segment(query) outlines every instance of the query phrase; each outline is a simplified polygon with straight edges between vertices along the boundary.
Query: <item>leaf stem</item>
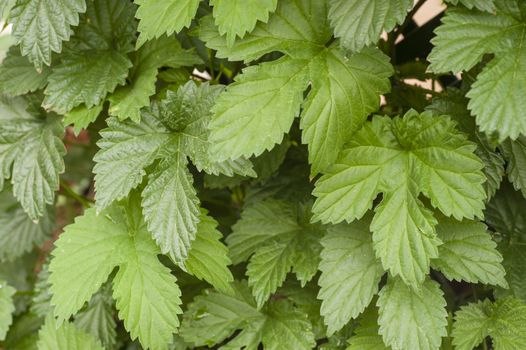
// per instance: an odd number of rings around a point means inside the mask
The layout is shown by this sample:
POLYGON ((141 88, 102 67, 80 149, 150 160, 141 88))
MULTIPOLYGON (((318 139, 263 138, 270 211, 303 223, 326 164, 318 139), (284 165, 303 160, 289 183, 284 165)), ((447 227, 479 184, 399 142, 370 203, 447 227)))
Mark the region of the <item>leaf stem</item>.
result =
POLYGON ((92 205, 93 201, 90 200, 76 193, 66 182, 61 179, 60 181, 60 185, 62 192, 64 195, 77 201, 82 204, 85 208, 90 208, 92 205))

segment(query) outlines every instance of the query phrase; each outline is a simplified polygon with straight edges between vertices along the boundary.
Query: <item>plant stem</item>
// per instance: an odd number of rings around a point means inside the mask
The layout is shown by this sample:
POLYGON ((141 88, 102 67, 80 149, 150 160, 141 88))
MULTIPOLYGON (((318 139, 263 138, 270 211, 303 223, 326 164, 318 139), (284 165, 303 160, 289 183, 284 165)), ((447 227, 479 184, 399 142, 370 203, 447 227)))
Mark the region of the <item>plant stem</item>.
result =
POLYGON ((90 208, 92 205, 92 201, 76 193, 65 181, 61 180, 60 179, 60 184, 62 191, 64 195, 77 201, 82 204, 85 208, 90 208))

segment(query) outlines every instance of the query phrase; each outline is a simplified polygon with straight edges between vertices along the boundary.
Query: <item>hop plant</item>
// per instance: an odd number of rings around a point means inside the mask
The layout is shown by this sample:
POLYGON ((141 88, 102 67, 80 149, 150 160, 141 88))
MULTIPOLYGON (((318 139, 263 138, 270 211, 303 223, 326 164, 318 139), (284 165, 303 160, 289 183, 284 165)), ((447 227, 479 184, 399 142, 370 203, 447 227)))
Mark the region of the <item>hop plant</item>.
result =
POLYGON ((430 10, 431 0, 0 0, 0 307, 0 349, 77 350, 188 350, 192 349, 263 350, 521 350, 526 349, 526 124, 524 116, 526 87, 526 0, 445 0, 440 13, 426 23, 416 23, 417 12, 430 10))

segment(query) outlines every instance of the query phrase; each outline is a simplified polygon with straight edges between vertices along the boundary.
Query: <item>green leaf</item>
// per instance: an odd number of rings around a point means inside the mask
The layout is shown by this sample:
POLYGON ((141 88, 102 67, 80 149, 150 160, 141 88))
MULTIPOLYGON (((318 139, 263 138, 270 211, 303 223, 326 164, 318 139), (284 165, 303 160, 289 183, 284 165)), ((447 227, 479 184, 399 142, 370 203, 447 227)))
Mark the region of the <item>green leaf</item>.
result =
POLYGON ((513 1, 495 3, 496 9, 495 13, 482 12, 460 8, 448 10, 441 26, 436 30, 437 36, 431 41, 435 46, 429 57, 431 64, 431 69, 436 72, 457 71, 470 69, 481 60, 485 54, 494 54, 494 56, 478 76, 467 95, 470 100, 468 107, 476 117, 477 124, 481 130, 488 134, 497 133, 500 141, 508 138, 515 139, 521 134, 526 134, 526 125, 521 117, 521 111, 526 107, 526 103, 520 94, 521 88, 526 82, 526 53, 521 46, 526 25, 523 21, 520 5, 513 1))
POLYGON ((252 257, 247 267, 248 284, 251 288, 256 300, 258 307, 262 306, 270 296, 285 281, 287 273, 291 270, 292 265, 293 253, 291 249, 289 241, 281 242, 272 241, 259 248, 252 257))
POLYGON ((350 344, 345 350, 390 350, 391 348, 385 345, 379 332, 378 320, 378 310, 374 305, 370 305, 365 311, 360 318, 360 324, 354 331, 355 335, 349 339, 350 344))
POLYGON ((211 131, 212 153, 221 159, 257 156, 265 151, 271 149, 283 140, 284 134, 288 132, 295 117, 299 114, 304 92, 308 83, 306 74, 307 62, 300 60, 295 60, 286 57, 277 61, 245 68, 234 84, 229 85, 227 92, 221 95, 213 108, 214 118, 210 125, 211 131), (260 130, 268 130, 264 134, 260 130))
POLYGON ((0 193, 0 261, 11 261, 29 251, 36 245, 43 243, 50 235, 54 227, 54 218, 55 214, 53 206, 47 206, 44 215, 38 223, 33 222, 11 194, 9 187, 0 193))
POLYGON ((438 247, 439 253, 439 258, 432 262, 433 267, 441 271, 450 280, 464 281, 472 283, 480 283, 496 285, 506 288, 508 285, 504 277, 505 271, 502 265, 502 257, 496 248, 496 244, 491 238, 486 226, 482 223, 468 220, 458 221, 450 218, 440 217, 437 227, 437 233, 443 244, 438 247))
POLYGON ((442 25, 437 28, 435 38, 431 41, 434 47, 428 58, 431 63, 430 68, 435 72, 458 72, 471 69, 475 64, 479 62, 485 54, 505 51, 511 47, 514 40, 522 31, 522 25, 513 17, 499 11, 498 15, 490 13, 475 11, 459 8, 448 9, 442 20, 442 25))
POLYGON ((209 47, 218 50, 217 55, 232 60, 253 60, 268 52, 279 51, 285 54, 281 59, 246 68, 219 99, 213 110, 214 118, 211 124, 211 140, 215 143, 211 152, 221 159, 257 156, 281 142, 284 134, 288 132, 295 117, 299 115, 304 93, 310 82, 313 88, 307 97, 301 117, 301 125, 304 130, 302 141, 309 144, 309 159, 313 166, 312 172, 317 173, 333 161, 345 142, 361 125, 370 113, 379 108, 379 94, 389 91, 388 77, 392 75, 392 69, 386 57, 379 50, 371 49, 346 57, 343 51, 328 45, 330 29, 326 22, 319 23, 321 18, 327 18, 324 3, 308 0, 279 2, 276 12, 271 16, 267 24, 258 24, 255 30, 236 42, 230 47, 206 18, 201 21, 200 36, 209 47), (270 132, 260 133, 261 127, 270 132), (320 25, 312 27, 313 21, 320 25))
POLYGON ((73 324, 66 322, 58 325, 52 316, 47 316, 45 323, 39 332, 38 350, 55 350, 59 349, 78 350, 104 350, 99 341, 88 333, 76 328, 73 324))
POLYGON ((63 133, 63 127, 58 117, 51 115, 44 119, 40 116, 30 114, 26 109, 28 104, 21 98, 11 99, 0 97, 0 148, 0 160, 2 164, 0 176, 0 188, 2 187, 4 178, 10 178, 13 185, 13 193, 25 211, 33 221, 37 221, 45 214, 47 205, 54 202, 55 192, 59 187, 59 174, 64 171, 64 163, 62 158, 65 153, 65 148, 61 140, 63 133))
POLYGON ((234 284, 235 294, 227 295, 212 291, 204 295, 196 297, 185 313, 180 332, 184 340, 197 346, 212 346, 220 343, 231 336, 236 330, 242 330, 238 335, 221 348, 226 349, 257 349, 261 341, 265 349, 275 350, 282 349, 292 349, 305 350, 312 349, 315 343, 311 325, 306 315, 293 307, 291 303, 285 300, 273 303, 263 310, 258 311, 246 285, 241 283, 234 284))
POLYGON ((161 253, 147 231, 137 202, 132 200, 126 205, 114 205, 97 215, 95 209, 88 209, 83 216, 77 218, 74 224, 67 226, 56 244, 50 266, 51 278, 52 302, 55 306, 54 313, 61 321, 67 319, 81 308, 108 278, 111 272, 118 266, 113 282, 113 292, 120 319, 124 321, 125 328, 130 332, 132 340, 138 338, 144 348, 160 349, 168 345, 179 324, 177 314, 181 313, 180 304, 180 291, 175 278, 165 266, 160 263, 156 256, 161 253))
POLYGON ((496 9, 495 8, 494 0, 447 0, 445 1, 454 5, 458 5, 460 4, 470 9, 475 8, 476 8, 482 11, 492 12, 496 9))
POLYGON ((308 59, 317 54, 325 43, 329 41, 332 34, 327 21, 327 7, 325 1, 309 0, 290 0, 288 1, 279 1, 275 12, 270 17, 267 23, 259 22, 254 30, 246 35, 241 39, 237 39, 233 45, 228 45, 225 36, 221 36, 211 16, 206 16, 200 21, 199 36, 206 44, 206 46, 217 51, 217 58, 227 58, 232 61, 241 61, 250 62, 268 53, 276 51, 282 52, 293 58, 302 59, 308 59))
POLYGON ((378 301, 379 313, 378 323, 380 327, 380 332, 385 343, 395 349, 402 349, 439 350, 442 339, 446 335, 447 313, 445 308, 446 304, 438 283, 428 279, 422 284, 420 291, 413 290, 400 280, 391 278, 386 285, 380 292, 378 301))
POLYGON ((132 65, 129 59, 122 53, 112 50, 86 50, 81 53, 74 53, 66 55, 60 64, 55 67, 49 78, 49 83, 45 91, 46 97, 43 103, 44 107, 52 109, 60 113, 66 113, 82 103, 89 108, 100 104, 108 92, 113 92, 117 85, 123 85, 129 69, 132 65))
MULTIPOLYGON (((107 119, 108 128, 100 132, 102 137, 97 143, 101 150, 93 157, 96 164, 93 171, 95 174, 96 204, 100 211, 113 202, 126 197, 131 190, 141 183, 143 177, 146 173, 144 168, 152 164, 162 146, 170 140, 169 130, 151 113, 143 113, 140 125, 130 121, 120 122, 114 117, 107 119)), ((156 109, 156 104, 151 108, 156 109)))
POLYGON ((375 48, 368 48, 349 57, 345 56, 341 50, 331 49, 321 53, 310 63, 310 78, 312 82, 312 89, 306 99, 301 119, 302 141, 308 144, 309 156, 309 161, 312 165, 312 174, 317 173, 326 169, 335 162, 341 149, 351 139, 353 134, 360 129, 370 113, 376 111, 380 105, 379 95, 389 91, 390 87, 388 79, 393 73, 388 57, 375 48))
POLYGON ((466 96, 470 98, 469 108, 476 116, 480 130, 487 133, 498 132, 498 136, 501 141, 508 137, 515 140, 520 134, 526 134, 526 124, 521 117, 521 112, 526 105, 521 93, 521 89, 526 83, 526 50, 513 52, 498 55, 486 66, 466 96))
POLYGON ((401 24, 404 20, 408 11, 413 7, 413 0, 330 0, 329 17, 332 27, 334 28, 335 36, 339 38, 343 47, 352 51, 359 51, 366 46, 376 43, 380 38, 381 33, 384 31, 389 32, 393 30, 396 24, 401 24))
POLYGON ((431 204, 445 214, 456 218, 482 216, 485 195, 482 185, 485 179, 481 171, 483 164, 473 153, 475 147, 464 135, 455 129, 455 125, 448 117, 433 117, 428 113, 419 114, 412 110, 402 118, 375 117, 363 127, 340 155, 340 159, 317 182, 313 194, 318 197, 313 207, 314 219, 326 223, 351 222, 362 217, 372 206, 372 202, 381 191, 384 195, 376 211, 371 227, 376 255, 381 258, 383 266, 394 275, 399 275, 405 282, 415 286, 422 282, 429 269, 430 259, 438 256, 437 246, 441 243, 435 232, 436 221, 431 213, 417 197, 421 193, 431 199, 431 204))
POLYGON ((340 329, 352 319, 356 318, 359 314, 363 312, 374 296, 378 291, 379 282, 384 272, 381 264, 376 258, 373 248, 373 244, 369 228, 370 218, 348 224, 341 224, 331 227, 328 234, 321 241, 323 248, 319 267, 321 274, 319 279, 320 291, 318 297, 322 300, 321 313, 324 317, 325 323, 328 327, 329 336, 340 329))
MULTIPOLYGON (((180 333, 183 337, 185 341, 191 343, 196 346, 213 345, 221 342, 228 337, 237 329, 241 329, 252 324, 256 327, 260 327, 264 320, 264 316, 256 308, 255 303, 247 286, 237 282, 233 285, 235 293, 231 295, 212 291, 205 295, 197 296, 184 313, 180 333)), ((259 338, 256 344, 260 342, 259 338)))
POLYGON ((445 95, 437 96, 433 97, 432 104, 426 107, 426 110, 431 110, 436 116, 445 115, 450 116, 453 120, 457 121, 459 130, 468 134, 470 140, 477 143, 476 155, 486 164, 483 170, 487 180, 484 184, 488 200, 492 197, 500 186, 504 173, 504 160, 501 154, 496 151, 496 148, 485 135, 479 132, 475 123, 475 119, 470 113, 467 107, 469 101, 464 95, 462 90, 452 88, 448 88, 445 95))
POLYGON ((97 339, 101 340, 102 344, 109 349, 113 348, 116 342, 116 328, 117 326, 114 317, 113 302, 111 296, 111 290, 107 284, 101 288, 101 290, 93 295, 86 308, 80 312, 75 317, 75 324, 78 328, 83 330, 92 335, 97 339))
POLYGON ((113 116, 118 116, 120 120, 129 118, 136 122, 140 121, 140 109, 150 104, 150 96, 155 95, 158 69, 163 66, 168 66, 176 68, 185 65, 192 65, 201 61, 192 51, 183 50, 176 38, 163 36, 163 37, 148 42, 138 50, 133 59, 133 67, 130 72, 128 79, 130 84, 116 89, 114 93, 107 98, 110 102, 109 114, 113 116))
POLYGON ((38 70, 42 70, 43 64, 50 65, 52 52, 61 52, 62 48, 62 41, 68 41, 72 32, 70 26, 75 26, 79 24, 79 12, 86 12, 86 5, 84 0, 54 0, 50 1, 42 0, 16 0, 15 6, 11 9, 9 17, 13 25, 12 33, 20 47, 23 56, 28 56, 30 60, 38 70))
POLYGON ((140 33, 137 43, 137 47, 141 46, 148 40, 161 37, 164 33, 169 36, 175 32, 181 31, 184 27, 188 27, 196 14, 200 0, 166 0, 162 1, 150 0, 134 0, 139 7, 135 16, 140 20, 138 30, 140 33))
POLYGON ((509 350, 521 348, 526 341, 526 337, 524 331, 524 325, 526 321, 526 304, 514 298, 505 298, 492 303, 488 299, 474 304, 470 304, 461 308, 455 315, 455 321, 453 331, 453 344, 460 350, 470 350, 482 342, 486 336, 490 336, 493 340, 494 348, 498 350, 509 350))
POLYGON ((267 312, 267 319, 262 330, 262 342, 265 349, 312 349, 316 343, 311 324, 308 319, 307 315, 300 311, 294 309, 290 303, 286 301, 280 301, 271 304, 267 312))
POLYGON ((509 179, 515 189, 522 192, 524 197, 526 197, 526 136, 520 136, 516 141, 509 140, 505 140, 499 147, 502 151, 508 163, 506 170, 509 179))
POLYGON ((88 108, 84 105, 79 106, 66 113, 63 121, 65 125, 73 125, 74 134, 79 135, 82 129, 86 129, 89 125, 94 122, 103 110, 103 100, 100 104, 90 108, 88 108))
POLYGON ((13 314, 15 311, 15 306, 13 301, 13 297, 16 291, 13 287, 9 286, 5 281, 0 281, 0 340, 4 340, 6 336, 8 330, 12 323, 13 319, 13 314))
POLYGON ((297 203, 282 201, 274 199, 268 199, 254 202, 243 210, 241 218, 233 227, 233 232, 226 239, 230 252, 230 256, 234 265, 250 259, 247 269, 248 282, 256 299, 258 307, 262 306, 268 298, 285 280, 287 274, 292 268, 303 285, 311 279, 317 271, 321 247, 319 241, 325 230, 322 226, 310 223, 310 203, 297 203))
POLYGON ((454 326, 452 335, 453 337, 453 343, 458 350, 471 350, 484 341, 489 332, 489 328, 491 327, 491 320, 492 306, 490 300, 485 300, 463 306, 460 310, 456 312, 454 326))
POLYGON ((195 238, 199 219, 199 200, 193 185, 193 178, 187 167, 187 157, 179 151, 181 143, 180 137, 176 142, 175 151, 171 157, 162 160, 148 178, 148 183, 142 194, 142 204, 145 219, 148 225, 148 229, 164 254, 168 254, 175 263, 182 264, 188 255, 192 242, 195 238))
POLYGON ((275 11, 278 0, 257 0, 247 4, 241 1, 235 0, 229 0, 225 1, 217 0, 213 0, 209 2, 213 7, 213 14, 215 22, 218 27, 220 35, 226 35, 227 44, 232 45, 237 37, 243 38, 246 33, 252 31, 258 21, 267 22, 269 18, 269 13, 275 11))
POLYGON ((222 234, 217 230, 218 222, 207 214, 206 210, 202 209, 197 227, 196 237, 191 246, 187 260, 183 263, 189 273, 212 284, 216 289, 225 293, 232 292, 231 283, 234 279, 228 267, 231 263, 226 246, 220 241, 222 234))
POLYGON ((51 71, 48 67, 43 67, 42 71, 38 72, 28 58, 21 56, 19 48, 15 46, 9 50, 0 67, 0 92, 7 96, 16 96, 21 95, 41 89, 46 85, 48 77, 51 71))

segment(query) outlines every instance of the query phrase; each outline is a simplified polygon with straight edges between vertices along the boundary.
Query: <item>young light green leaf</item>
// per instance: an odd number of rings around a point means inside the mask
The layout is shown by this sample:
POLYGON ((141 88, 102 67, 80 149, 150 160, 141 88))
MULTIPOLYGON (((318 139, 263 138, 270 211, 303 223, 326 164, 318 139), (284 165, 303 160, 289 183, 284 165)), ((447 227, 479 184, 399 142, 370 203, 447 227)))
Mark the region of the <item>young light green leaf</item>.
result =
POLYGON ((231 263, 226 246, 220 240, 222 236, 221 232, 217 230, 218 223, 211 216, 207 214, 206 210, 202 209, 197 227, 196 237, 193 242, 187 258, 184 264, 188 272, 199 278, 204 280, 211 284, 218 290, 225 293, 232 292, 231 283, 234 279, 228 267, 231 263))
POLYGON ((13 319, 13 315, 15 308, 13 297, 17 289, 15 289, 2 280, 0 280, 0 340, 4 340, 8 330, 12 323, 13 319))
POLYGON ((355 52, 359 51, 366 46, 376 43, 380 38, 381 33, 384 31, 389 32, 394 29, 396 24, 401 24, 405 18, 408 11, 413 7, 413 0, 330 0, 329 17, 332 27, 334 28, 335 36, 339 38, 342 46, 347 49, 355 52))
POLYGON ((140 47, 148 40, 161 37, 164 34, 171 35, 175 32, 181 31, 184 27, 188 27, 196 14, 200 0, 165 0, 161 1, 153 0, 134 0, 139 7, 135 16, 140 20, 138 30, 140 33, 136 46, 140 47))
POLYGON ((439 350, 442 341, 442 337, 446 336, 447 312, 445 308, 446 304, 438 283, 428 279, 423 283, 419 291, 410 288, 399 279, 391 278, 386 285, 380 292, 378 301, 379 313, 378 323, 380 327, 380 332, 385 343, 395 349, 406 349, 439 350))
POLYGON ((257 156, 266 150, 272 149, 274 145, 281 142, 284 136, 289 130, 295 117, 298 116, 303 98, 303 92, 307 87, 306 62, 302 60, 295 60, 286 57, 277 61, 246 68, 234 84, 230 85, 226 93, 222 94, 213 108, 214 117, 210 125, 212 147, 211 152, 222 160, 243 157, 257 156), (260 130, 268 130, 264 134, 260 130))
POLYGON ((66 322, 58 325, 52 316, 48 316, 43 326, 39 332, 38 350, 55 350, 59 349, 78 350, 104 350, 104 349, 98 340, 91 335, 77 328, 72 323, 66 322))
POLYGON ((48 77, 52 70, 44 65, 41 72, 37 71, 32 63, 27 58, 22 56, 18 47, 14 46, 8 52, 0 66, 0 92, 7 96, 16 96, 25 94, 29 92, 33 92, 42 88, 46 85, 48 77))
POLYGON ((75 26, 79 24, 79 12, 86 12, 86 5, 85 0, 17 0, 13 8, 11 9, 9 17, 13 24, 13 35, 20 46, 22 55, 28 56, 38 70, 42 70, 43 64, 50 65, 52 52, 61 52, 62 48, 62 41, 68 41, 72 32, 70 26, 75 26))
POLYGON ((440 240, 436 238, 435 229, 436 222, 430 210, 417 198, 421 192, 431 199, 431 203, 445 214, 456 218, 482 216, 485 194, 482 185, 485 179, 481 171, 483 164, 473 153, 475 147, 464 135, 456 130, 453 122, 447 117, 434 117, 429 113, 419 114, 411 110, 404 117, 395 119, 376 117, 359 131, 341 154, 339 159, 317 183, 313 194, 318 197, 313 207, 314 219, 324 222, 338 223, 344 220, 350 222, 363 216, 372 205, 372 201, 381 191, 385 195, 377 208, 371 227, 376 255, 381 258, 383 266, 395 275, 400 275, 405 282, 416 286, 423 281, 429 269, 430 259, 437 257, 440 240), (398 174, 394 179, 392 174, 398 174))
POLYGON ((502 265, 502 255, 496 250, 496 243, 492 240, 487 228, 483 223, 467 220, 459 221, 450 218, 440 217, 437 227, 437 233, 443 244, 438 247, 440 257, 432 262, 433 267, 441 271, 450 280, 464 281, 472 283, 482 283, 496 285, 506 288, 508 285, 505 278, 505 271, 502 265))
POLYGON ((373 48, 368 48, 349 57, 345 56, 341 50, 335 49, 325 50, 310 62, 310 79, 312 83, 312 88, 305 102, 301 119, 302 141, 308 145, 309 155, 309 161, 312 165, 311 173, 315 174, 322 171, 335 162, 342 147, 362 125, 370 113, 376 111, 380 105, 379 95, 390 90, 388 78, 392 75, 393 71, 388 58, 378 50, 373 48))
POLYGON ((213 0, 209 2, 213 7, 213 14, 215 22, 218 27, 220 35, 226 35, 227 44, 232 45, 237 37, 243 38, 246 33, 252 31, 258 21, 267 22, 269 18, 269 13, 275 11, 278 0, 257 0, 250 3, 246 3, 236 0, 229 0, 225 1, 219 0, 213 0))
POLYGON ((156 256, 161 253, 151 238, 141 217, 140 207, 134 200, 127 204, 114 205, 97 215, 94 208, 88 209, 83 216, 77 218, 74 224, 67 226, 57 242, 50 265, 51 277, 52 304, 55 305, 54 313, 61 321, 66 320, 83 306, 107 279, 111 272, 118 267, 113 283, 113 293, 120 318, 133 339, 138 338, 144 348, 159 349, 169 344, 179 324, 177 314, 181 313, 180 304, 180 291, 175 278, 165 266, 160 263, 156 256))
POLYGON ((11 99, 0 97, 0 135, 0 160, 2 164, 0 176, 0 189, 3 184, 4 178, 10 178, 13 185, 13 193, 31 219, 37 222, 46 211, 47 204, 53 204, 55 192, 59 187, 59 174, 64 171, 63 157, 65 153, 65 148, 61 140, 64 131, 61 122, 56 116, 50 115, 44 119, 39 115, 32 115, 27 110, 27 103, 21 98, 11 99))
POLYGON ((352 319, 362 313, 378 291, 378 286, 384 271, 381 264, 375 256, 371 234, 369 230, 370 218, 348 224, 341 224, 331 227, 321 241, 323 247, 319 269, 322 273, 319 279, 320 291, 317 297, 322 300, 321 311, 328 329, 329 336, 340 329, 352 319))
POLYGON ((11 261, 29 251, 36 245, 40 245, 43 241, 49 237, 54 227, 54 218, 55 212, 53 206, 47 206, 43 216, 38 223, 33 222, 11 194, 9 187, 0 192, 0 261, 11 261))

